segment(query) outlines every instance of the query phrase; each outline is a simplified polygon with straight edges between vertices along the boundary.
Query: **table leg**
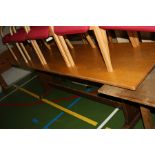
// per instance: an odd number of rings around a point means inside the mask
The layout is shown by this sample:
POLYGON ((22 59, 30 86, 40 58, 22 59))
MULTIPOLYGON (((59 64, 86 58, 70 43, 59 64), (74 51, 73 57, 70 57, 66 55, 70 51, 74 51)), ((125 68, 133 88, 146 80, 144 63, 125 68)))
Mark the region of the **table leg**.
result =
POLYGON ((127 103, 122 103, 122 108, 124 115, 125 119, 125 123, 123 127, 123 128, 127 129, 129 128, 133 128, 136 123, 137 123, 140 118, 140 111, 139 106, 133 105, 135 104, 127 103))
POLYGON ((9 86, 7 84, 1 75, 0 76, 0 84, 4 92, 7 88, 9 86))
POLYGON ((151 115, 150 109, 149 109, 145 107, 141 106, 140 108, 143 121, 144 126, 146 129, 150 129, 154 128, 153 125, 153 123, 151 115))
MULTIPOLYGON (((123 111, 125 119, 125 123, 123 127, 124 128, 133 128, 134 126, 138 121, 140 117, 140 111, 139 106, 133 105, 130 103, 121 103, 115 102, 100 96, 98 96, 96 91, 91 93, 88 93, 68 87, 69 86, 64 86, 61 80, 65 78, 59 77, 55 78, 54 76, 48 74, 42 73, 41 72, 37 74, 39 74, 39 78, 45 90, 45 92, 50 92, 47 90, 50 90, 54 87, 65 91, 68 92, 84 97, 88 98, 95 101, 110 105, 116 107, 120 107, 123 111)), ((44 93, 44 95, 42 96, 44 96, 48 93, 44 93)))
POLYGON ((49 84, 48 82, 52 80, 52 76, 47 75, 44 73, 38 72, 38 78, 44 90, 44 94, 43 92, 42 97, 48 95, 49 93, 52 89, 52 88, 49 84))

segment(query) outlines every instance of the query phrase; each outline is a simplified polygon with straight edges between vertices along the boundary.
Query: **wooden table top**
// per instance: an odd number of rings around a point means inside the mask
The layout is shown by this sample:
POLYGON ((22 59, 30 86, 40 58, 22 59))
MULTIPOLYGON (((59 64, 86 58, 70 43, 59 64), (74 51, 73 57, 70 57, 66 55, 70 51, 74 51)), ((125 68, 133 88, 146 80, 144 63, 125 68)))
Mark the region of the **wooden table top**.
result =
POLYGON ((114 72, 111 73, 107 72, 105 64, 101 56, 100 52, 98 48, 93 49, 88 45, 74 45, 75 49, 70 51, 75 62, 76 66, 72 68, 68 68, 64 62, 56 46, 52 46, 52 51, 48 51, 48 50, 42 47, 42 51, 45 57, 48 62, 48 65, 44 66, 40 63, 37 57, 31 49, 29 49, 29 53, 33 58, 33 63, 25 64, 19 53, 20 52, 16 52, 21 63, 12 62, 12 64, 18 66, 26 68, 30 68, 36 70, 43 71, 56 74, 68 76, 91 81, 103 84, 106 84, 128 89, 135 90, 137 87, 144 79, 154 66, 155 62, 155 43, 145 43, 141 44, 138 48, 134 48, 128 43, 119 43, 115 44, 110 44, 110 50, 111 56, 114 72))

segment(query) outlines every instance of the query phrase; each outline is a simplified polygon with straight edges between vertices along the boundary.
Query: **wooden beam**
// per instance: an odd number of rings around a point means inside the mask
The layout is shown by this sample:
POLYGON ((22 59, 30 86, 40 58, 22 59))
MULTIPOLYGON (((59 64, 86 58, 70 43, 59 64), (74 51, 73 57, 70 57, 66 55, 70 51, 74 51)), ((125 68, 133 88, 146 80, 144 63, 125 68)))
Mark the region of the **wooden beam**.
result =
POLYGON ((145 107, 141 106, 140 108, 142 117, 143 119, 144 127, 147 129, 153 129, 154 128, 152 119, 150 109, 149 109, 145 107))

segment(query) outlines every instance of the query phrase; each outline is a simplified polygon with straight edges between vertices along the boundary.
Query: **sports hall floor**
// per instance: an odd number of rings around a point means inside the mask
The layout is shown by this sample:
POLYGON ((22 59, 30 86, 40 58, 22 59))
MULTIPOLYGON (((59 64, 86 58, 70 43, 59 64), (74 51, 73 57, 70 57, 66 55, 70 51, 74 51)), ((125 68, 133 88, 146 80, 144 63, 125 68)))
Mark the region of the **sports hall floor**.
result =
MULTIPOLYGON (((119 109, 112 118, 107 121, 107 119, 115 109, 115 108, 78 96, 53 88, 52 88, 50 93, 45 98, 56 105, 60 105, 59 109, 40 101, 36 98, 24 92, 12 85, 7 91, 7 93, 0 93, 0 128, 3 129, 92 129, 99 128, 101 124, 105 123, 102 129, 108 129, 106 128, 114 129, 118 129, 122 127, 124 123, 124 119, 123 112, 119 109), (62 108, 69 109, 69 113, 65 113, 62 108), (89 121, 84 121, 83 118, 89 121), (94 123, 88 123, 90 122, 96 122, 94 123)), ((41 95, 44 91, 40 84, 39 79, 38 81, 37 76, 34 71, 33 73, 27 76, 15 83, 16 86, 23 88, 29 92, 34 94, 41 95)), ((91 91, 96 88, 91 88, 87 86, 77 84, 66 81, 65 84, 69 85, 72 87, 86 91, 91 91)), ((143 124, 141 120, 136 124, 135 129, 143 129, 143 124)), ((153 120, 155 120, 155 116, 153 113, 153 120)))

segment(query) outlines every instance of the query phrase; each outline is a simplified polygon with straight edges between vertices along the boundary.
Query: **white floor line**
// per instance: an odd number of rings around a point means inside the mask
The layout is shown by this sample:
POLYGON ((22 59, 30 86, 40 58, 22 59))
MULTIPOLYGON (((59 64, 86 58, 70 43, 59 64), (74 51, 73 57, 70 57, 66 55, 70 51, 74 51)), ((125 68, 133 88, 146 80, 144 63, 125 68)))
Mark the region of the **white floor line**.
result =
MULTIPOLYGON (((15 89, 0 99, 0 102, 5 99, 18 90, 18 88, 15 88, 15 89)), ((24 86, 37 77, 37 75, 34 76, 30 79, 19 86, 19 87, 23 87, 24 86)))
POLYGON ((88 86, 89 85, 77 82, 72 82, 72 83, 84 86, 88 86))
POLYGON ((30 79, 24 83, 18 86, 19 87, 23 87, 24 86, 34 79, 37 78, 38 75, 33 76, 31 79, 30 79))
POLYGON ((111 119, 119 110, 119 108, 115 108, 111 114, 96 128, 98 129, 102 129, 111 119))

